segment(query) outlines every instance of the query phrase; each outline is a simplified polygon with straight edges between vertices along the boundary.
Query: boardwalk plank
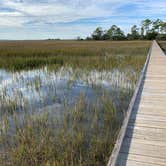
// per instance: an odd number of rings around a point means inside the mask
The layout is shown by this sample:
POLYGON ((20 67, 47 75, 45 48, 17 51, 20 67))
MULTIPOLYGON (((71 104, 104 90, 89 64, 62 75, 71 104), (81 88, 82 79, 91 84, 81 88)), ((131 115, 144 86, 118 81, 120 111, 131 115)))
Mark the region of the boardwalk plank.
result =
POLYGON ((166 129, 166 122, 151 121, 150 119, 148 120, 136 120, 136 121, 131 119, 129 122, 129 125, 133 126, 148 127, 155 128, 166 129))
MULTIPOLYGON (((135 161, 131 160, 125 160, 121 159, 117 161, 119 162, 115 165, 118 166, 124 166, 124 164, 125 162, 125 165, 130 166, 154 166, 155 165, 154 164, 152 164, 145 162, 140 162, 133 160, 135 161)), ((157 166, 160 166, 157 164, 155 164, 157 166)))
POLYGON ((121 162, 123 165, 123 160, 129 160, 135 162, 144 163, 150 165, 150 164, 152 165, 156 165, 165 166, 166 160, 166 159, 156 158, 148 156, 138 155, 132 154, 120 153, 119 156, 121 160, 122 158, 122 162, 121 162))
POLYGON ((152 115, 147 115, 143 114, 145 115, 137 114, 132 114, 130 119, 135 120, 139 121, 138 120, 142 121, 147 120, 153 121, 157 122, 155 121, 160 122, 166 122, 166 116, 162 116, 158 115, 160 116, 152 115))
POLYGON ((166 142, 163 141, 165 141, 166 133, 166 129, 151 128, 142 126, 128 126, 126 133, 126 137, 129 138, 134 138, 146 140, 153 141, 156 143, 154 144, 159 144, 157 145, 161 144, 165 146, 166 146, 166 142), (157 143, 154 141, 158 141, 158 143, 157 143), (162 133, 163 131, 164 133, 164 134, 162 133))
POLYGON ((124 140, 124 142, 121 149, 121 153, 128 153, 137 155, 141 155, 157 158, 161 158, 165 159, 166 153, 166 147, 157 146, 151 145, 147 145, 140 143, 136 144, 132 143, 128 144, 128 142, 125 142, 124 140))

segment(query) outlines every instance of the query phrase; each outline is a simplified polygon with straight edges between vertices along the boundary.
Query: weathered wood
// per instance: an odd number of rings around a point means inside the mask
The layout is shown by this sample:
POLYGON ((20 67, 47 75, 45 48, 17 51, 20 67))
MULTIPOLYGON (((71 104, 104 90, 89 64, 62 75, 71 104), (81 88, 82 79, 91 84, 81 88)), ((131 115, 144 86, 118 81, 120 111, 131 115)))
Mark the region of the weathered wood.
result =
MULTIPOLYGON (((132 160, 127 160, 129 159, 126 160, 120 159, 117 163, 118 166, 124 166, 124 164, 125 162, 125 165, 130 166, 155 166, 153 165, 155 164, 151 164, 148 162, 143 162, 132 160)), ((155 165, 156 166, 160 166, 162 165, 156 164, 155 165)))
MULTIPOLYGON (((166 129, 151 128, 142 126, 128 126, 126 133, 126 138, 132 138, 130 139, 135 138, 136 138, 140 140, 140 139, 145 141, 146 144, 148 144, 148 140, 150 145, 152 143, 150 142, 156 143, 152 145, 154 145, 159 144, 157 145, 162 144, 162 146, 166 146, 166 142, 163 141, 165 141, 166 133, 166 129), (157 142, 158 140, 158 144, 157 142)), ((133 139, 134 142, 135 139, 133 139)))
POLYGON ((164 158, 165 160, 166 152, 166 147, 158 146, 151 145, 147 145, 142 143, 135 144, 131 142, 132 143, 125 142, 124 140, 123 146, 122 144, 121 151, 119 152, 124 153, 128 153, 129 151, 129 154, 133 154, 137 155, 135 154, 142 155, 151 157, 160 158, 164 158), (127 148, 130 147, 130 149, 127 148))
POLYGON ((151 165, 149 164, 153 165, 151 164, 156 165, 165 166, 166 160, 166 159, 158 158, 151 157, 149 156, 140 155, 136 154, 138 155, 132 154, 121 153, 119 154, 121 161, 122 159, 121 163, 123 164, 123 160, 126 160, 126 158, 131 161, 136 162, 144 162, 145 164, 145 161, 147 165, 151 165))
POLYGON ((131 119, 135 121, 137 120, 138 121, 142 121, 146 120, 149 121, 162 122, 166 122, 166 116, 161 116, 151 115, 147 115, 135 114, 137 115, 132 114, 130 118, 131 119))
POLYGON ((128 124, 132 126, 132 125, 136 126, 145 127, 150 127, 155 128, 166 129, 166 122, 160 122, 148 120, 141 120, 143 121, 137 120, 135 121, 131 119, 128 124))
POLYGON ((157 141, 159 140, 153 140, 152 138, 152 140, 141 137, 141 138, 134 137, 134 140, 133 137, 129 138, 125 137, 125 139, 123 140, 130 142, 132 142, 136 144, 140 143, 150 145, 162 146, 166 147, 166 142, 162 141, 163 140, 157 141))
POLYGON ((156 41, 154 41, 150 50, 140 79, 129 108, 127 112, 127 116, 124 121, 118 138, 114 149, 109 161, 108 166, 132 166, 139 165, 144 166, 159 165, 166 166, 166 57, 164 53, 159 46, 156 41))
POLYGON ((157 119, 157 116, 161 116, 166 117, 166 114, 165 107, 161 107, 157 109, 153 107, 150 105, 149 106, 147 105, 148 106, 139 105, 139 113, 137 110, 133 110, 133 114, 136 113, 134 114, 141 115, 151 115, 156 116, 157 119))

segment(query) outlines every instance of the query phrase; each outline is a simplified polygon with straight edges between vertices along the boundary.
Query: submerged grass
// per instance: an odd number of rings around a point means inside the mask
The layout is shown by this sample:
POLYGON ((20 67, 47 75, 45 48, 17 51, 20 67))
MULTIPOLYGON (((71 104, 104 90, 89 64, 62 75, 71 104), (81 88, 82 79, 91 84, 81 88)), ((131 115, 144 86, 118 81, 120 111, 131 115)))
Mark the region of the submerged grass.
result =
MULTIPOLYGON (((6 125, 5 129, 1 124, 1 149, 3 149, 0 156, 0 165, 10 165, 15 166, 20 165, 24 166, 33 165, 44 165, 66 166, 75 165, 89 166, 93 165, 97 166, 104 165, 107 163, 110 154, 115 142, 122 119, 123 113, 117 111, 113 101, 106 93, 102 96, 100 101, 97 101, 91 105, 82 93, 77 104, 70 109, 66 107, 64 113, 61 112, 61 118, 58 116, 53 116, 53 113, 49 113, 49 109, 48 111, 42 114, 33 116, 31 115, 25 115, 22 118, 22 124, 20 125, 18 116, 13 116, 12 118, 15 124, 15 127, 11 126, 10 120, 6 117, 4 120, 6 125), (11 127, 15 134, 11 134, 11 127)), ((128 102, 122 106, 127 107, 128 102)), ((124 93, 120 95, 126 95, 124 93)))

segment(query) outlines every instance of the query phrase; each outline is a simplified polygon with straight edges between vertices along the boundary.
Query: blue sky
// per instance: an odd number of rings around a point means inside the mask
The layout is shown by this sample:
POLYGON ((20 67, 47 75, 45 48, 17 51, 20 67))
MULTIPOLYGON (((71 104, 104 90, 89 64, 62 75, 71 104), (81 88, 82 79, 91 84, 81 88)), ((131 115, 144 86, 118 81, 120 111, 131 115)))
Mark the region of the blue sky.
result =
POLYGON ((115 24, 121 27, 127 33, 130 29, 131 25, 135 24, 139 25, 141 20, 148 18, 153 19, 159 18, 165 21, 166 19, 166 0, 100 0, 0 0, 0 39, 38 39, 55 38, 72 39, 78 36, 84 37, 90 34, 97 26, 101 26, 105 29, 109 28, 111 25, 115 24))

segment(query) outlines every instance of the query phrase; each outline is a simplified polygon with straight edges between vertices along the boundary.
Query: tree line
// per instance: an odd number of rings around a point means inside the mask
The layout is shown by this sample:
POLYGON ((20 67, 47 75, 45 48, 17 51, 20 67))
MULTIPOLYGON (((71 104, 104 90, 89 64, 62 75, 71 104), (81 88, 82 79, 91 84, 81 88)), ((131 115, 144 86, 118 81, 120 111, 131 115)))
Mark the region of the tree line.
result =
MULTIPOLYGON (((108 30, 103 30, 102 27, 97 27, 95 31, 91 34, 91 36, 86 38, 86 40, 151 40, 155 39, 162 40, 166 40, 166 22, 163 21, 159 19, 153 21, 149 19, 147 19, 142 21, 140 26, 134 25, 131 28, 130 33, 129 33, 126 35, 122 29, 116 25, 112 25, 108 30)), ((84 40, 78 37, 77 39, 80 40, 84 40)))

